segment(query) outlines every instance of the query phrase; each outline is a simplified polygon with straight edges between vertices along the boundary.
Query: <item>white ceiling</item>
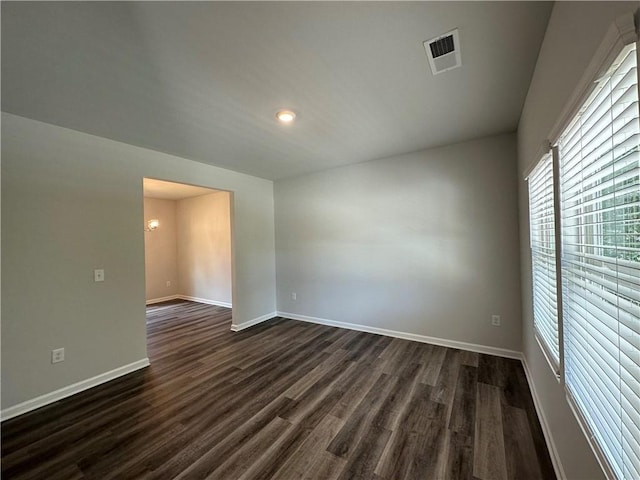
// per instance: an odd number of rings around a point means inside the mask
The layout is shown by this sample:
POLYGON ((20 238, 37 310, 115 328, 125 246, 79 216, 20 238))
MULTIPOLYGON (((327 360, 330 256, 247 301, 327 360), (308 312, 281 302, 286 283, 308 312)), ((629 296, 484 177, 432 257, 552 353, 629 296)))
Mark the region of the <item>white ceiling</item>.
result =
POLYGON ((143 197, 172 200, 177 200, 215 193, 221 191, 213 189, 172 182, 163 181, 149 178, 143 178, 143 197))
POLYGON ((509 131, 515 131, 552 5, 548 2, 475 2, 84 2, 2 2, 2 109, 8 112, 269 179, 277 179, 509 131), (457 27, 461 35, 462 67, 434 77, 430 72, 422 42, 457 27), (294 109, 298 116, 294 125, 282 126, 275 121, 275 112, 282 108, 294 109))

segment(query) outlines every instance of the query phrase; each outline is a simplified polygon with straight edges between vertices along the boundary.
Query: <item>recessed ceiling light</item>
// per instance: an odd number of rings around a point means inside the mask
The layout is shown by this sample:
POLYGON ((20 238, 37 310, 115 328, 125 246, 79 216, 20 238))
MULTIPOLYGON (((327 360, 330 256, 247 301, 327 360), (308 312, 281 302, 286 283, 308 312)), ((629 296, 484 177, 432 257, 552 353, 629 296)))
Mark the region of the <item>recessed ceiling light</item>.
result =
POLYGON ((293 111, 287 110, 281 110, 276 113, 276 117, 280 122, 285 123, 291 123, 295 119, 296 115, 293 111))

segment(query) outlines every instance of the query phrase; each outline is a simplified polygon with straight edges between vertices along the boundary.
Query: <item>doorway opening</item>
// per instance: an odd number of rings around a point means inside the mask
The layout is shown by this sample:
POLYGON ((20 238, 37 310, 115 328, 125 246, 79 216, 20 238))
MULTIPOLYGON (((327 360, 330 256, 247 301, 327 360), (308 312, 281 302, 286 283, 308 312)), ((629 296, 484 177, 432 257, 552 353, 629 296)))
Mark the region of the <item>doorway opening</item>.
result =
POLYGON ((233 273, 232 216, 233 192, 148 178, 143 178, 145 274, 145 306, 160 306, 165 302, 188 301, 233 309, 233 273))

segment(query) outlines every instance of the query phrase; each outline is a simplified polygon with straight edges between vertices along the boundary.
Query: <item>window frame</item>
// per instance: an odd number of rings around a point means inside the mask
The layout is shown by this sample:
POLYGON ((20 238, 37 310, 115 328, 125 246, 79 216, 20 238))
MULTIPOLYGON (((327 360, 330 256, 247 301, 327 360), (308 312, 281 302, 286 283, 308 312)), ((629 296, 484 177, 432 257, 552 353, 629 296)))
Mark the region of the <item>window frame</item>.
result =
MULTIPOLYGON (((616 473, 619 467, 623 476, 628 465, 624 459, 628 454, 624 446, 626 440, 624 419, 635 424, 632 413, 635 409, 624 406, 625 397, 624 388, 628 386, 622 372, 628 372, 620 359, 621 340, 625 338, 620 332, 620 312, 625 310, 619 304, 620 300, 626 297, 625 293, 618 291, 621 281, 618 256, 605 255, 607 247, 603 234, 604 229, 602 221, 604 217, 606 197, 611 193, 615 196, 618 187, 616 180, 620 174, 614 174, 617 162, 623 161, 626 154, 617 159, 613 149, 605 153, 611 154, 611 173, 604 173, 603 167, 609 168, 604 156, 591 159, 586 165, 591 170, 584 179, 588 182, 587 192, 583 194, 583 186, 571 185, 570 190, 580 191, 574 195, 577 222, 575 226, 564 225, 566 218, 560 216, 562 225, 558 235, 561 239, 566 238, 567 228, 575 228, 575 232, 571 234, 575 239, 569 243, 569 248, 576 248, 578 272, 565 277, 564 273, 568 269, 567 244, 563 240, 560 252, 563 283, 568 289, 572 284, 578 288, 574 293, 585 301, 590 303, 591 307, 579 307, 585 313, 572 314, 569 318, 561 317, 563 326, 568 322, 571 332, 576 328, 578 343, 572 349, 576 356, 571 362, 581 366, 572 372, 574 380, 568 382, 566 365, 561 372, 567 400, 590 444, 607 478, 621 479, 616 473), (583 321, 587 327, 595 325, 589 318, 610 318, 618 327, 616 337, 617 345, 612 348, 606 346, 605 336, 599 337, 604 343, 595 339, 599 335, 605 335, 607 329, 606 324, 598 322, 596 335, 581 333, 583 321), (602 361, 589 366, 584 366, 584 352, 595 340, 598 345, 597 355, 601 355, 602 361), (615 427, 598 428, 596 424, 613 425, 620 421, 620 439, 615 427), (616 291, 612 291, 605 280, 607 276, 615 277, 614 283, 616 291), (610 308, 608 296, 615 296, 616 306, 610 308), (603 185, 612 180, 612 192, 603 194, 608 189, 603 185), (618 354, 617 363, 608 363, 607 358, 615 357, 616 350, 618 354), (584 279, 584 287, 576 283, 574 275, 584 279), (618 376, 611 378, 605 373, 610 370, 616 371, 618 376), (602 375, 593 375, 594 366, 601 371, 602 375), (617 386, 617 390, 606 388, 609 383, 617 386), (593 390, 601 392, 594 397, 588 394, 593 390), (581 267, 595 265, 586 272, 581 267), (620 454, 620 464, 613 459, 620 454), (610 267, 611 263, 617 264, 615 270, 610 267), (598 268, 598 262, 606 264, 598 268), (613 175, 609 180, 604 181, 609 175, 613 175), (594 409, 593 404, 602 404, 594 409)), ((623 45, 617 50, 613 50, 615 56, 607 66, 607 71, 616 69, 625 62, 621 61, 617 66, 614 61, 631 45, 635 45, 636 76, 635 80, 636 98, 640 97, 640 61, 640 42, 636 40, 623 45)), ((577 125, 580 133, 582 129, 581 111, 577 111, 559 135, 564 135, 577 125)), ((597 84, 583 101, 587 111, 593 105, 591 101, 599 96, 601 87, 597 84)), ((573 297, 572 304, 577 305, 576 296, 564 295, 564 287, 560 297, 563 307, 569 297, 573 297)), ((611 141, 620 132, 613 133, 613 126, 619 117, 611 119, 611 137, 611 141)), ((567 344, 563 342, 562 357, 566 361, 567 344)), ((563 209, 563 199, 561 194, 556 200, 561 210, 563 209)), ((581 173, 584 167, 581 155, 578 159, 581 173)), ((559 137, 554 145, 561 145, 563 138, 559 137)), ((604 76, 604 85, 608 84, 609 78, 604 76)), ((640 117, 640 102, 636 114, 640 117)), ((606 112, 610 114, 612 106, 608 106, 606 112)), ((593 137, 587 141, 588 145, 597 137, 593 137)), ((634 273, 640 270, 636 267, 631 267, 634 273)), ((593 114, 601 107, 597 106, 592 112, 593 114)), ((607 99, 612 98, 610 93, 605 95, 607 99)), ((573 162, 575 158, 570 155, 569 159, 573 162)), ((566 209, 570 210, 575 207, 571 205, 566 209)), ((587 124, 592 120, 587 117, 587 124)), ((609 125, 602 132, 608 131, 609 125)), ((632 170, 639 168, 633 165, 632 170)), ((636 145, 635 151, 640 152, 636 145)))
MULTIPOLYGON (((526 170, 525 180, 538 164, 542 156, 546 154, 552 145, 554 172, 554 210, 556 247, 556 267, 558 292, 556 298, 558 309, 559 366, 557 370, 543 342, 539 337, 535 328, 535 337, 543 354, 564 390, 567 402, 607 478, 614 480, 618 478, 613 467, 591 428, 587 420, 566 384, 564 323, 562 284, 562 234, 560 194, 560 165, 558 144, 561 136, 576 116, 582 106, 598 86, 593 81, 602 78, 626 46, 632 43, 636 44, 637 87, 640 91, 640 8, 634 13, 630 13, 617 18, 610 27, 604 39, 585 72, 550 133, 548 141, 543 142, 535 158, 535 163, 526 170), (636 28, 634 17, 638 18, 638 27, 636 28)), ((602 249, 606 249, 603 239, 602 249)))
POLYGON ((556 233, 560 231, 558 196, 558 167, 557 148, 552 148, 549 152, 545 153, 527 177, 528 186, 530 240, 529 244, 532 269, 532 288, 534 331, 536 340, 540 347, 547 362, 559 381, 563 367, 562 342, 563 338, 561 316, 562 309, 561 300, 561 286, 559 250, 560 244, 560 236, 556 233), (538 328, 536 319, 535 308, 537 294, 542 293, 537 291, 535 273, 536 253, 534 247, 534 232, 532 227, 531 206, 532 201, 531 178, 539 168, 543 168, 544 162, 549 162, 550 171, 552 186, 551 197, 553 221, 553 243, 554 255, 553 270, 555 293, 555 312, 551 312, 554 316, 555 326, 557 333, 557 342, 558 358, 556 359, 555 353, 542 332, 538 328))

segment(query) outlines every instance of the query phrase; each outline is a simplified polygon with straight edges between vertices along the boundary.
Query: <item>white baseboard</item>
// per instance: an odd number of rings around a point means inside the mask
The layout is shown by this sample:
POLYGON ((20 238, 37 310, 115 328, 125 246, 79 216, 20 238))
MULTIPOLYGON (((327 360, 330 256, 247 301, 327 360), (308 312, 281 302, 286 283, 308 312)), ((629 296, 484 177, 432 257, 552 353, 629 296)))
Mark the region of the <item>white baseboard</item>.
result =
POLYGON ((245 329, 255 325, 271 319, 277 316, 277 312, 272 312, 267 314, 266 314, 248 321, 238 324, 231 324, 231 331, 237 332, 245 329))
POLYGON ((180 299, 206 304, 225 307, 232 308, 232 304, 227 302, 218 301, 206 299, 203 298, 184 295, 177 295, 176 297, 180 299))
POLYGON ((179 294, 169 296, 146 300, 146 305, 148 305, 179 299, 212 305, 225 307, 232 308, 232 304, 227 302, 211 300, 199 297, 196 297, 179 294))
POLYGON ((533 382, 525 356, 522 355, 521 359, 532 396, 537 415, 539 419, 550 455, 553 466, 558 480, 564 480, 567 478, 563 469, 559 454, 549 427, 549 425, 541 405, 535 386, 533 382))
POLYGON ((146 305, 149 305, 163 302, 173 300, 180 298, 180 296, 178 295, 169 295, 171 296, 162 297, 146 300, 146 305))
POLYGON ((26 401, 0 411, 0 419, 4 421, 58 401, 127 374, 146 367, 150 364, 148 357, 93 377, 62 388, 49 393, 26 401))
POLYGON ((397 331, 359 324, 348 323, 285 312, 277 312, 277 316, 297 320, 313 323, 382 335, 436 345, 498 356, 520 360, 522 356, 521 352, 495 347, 487 346, 423 335, 397 331))

